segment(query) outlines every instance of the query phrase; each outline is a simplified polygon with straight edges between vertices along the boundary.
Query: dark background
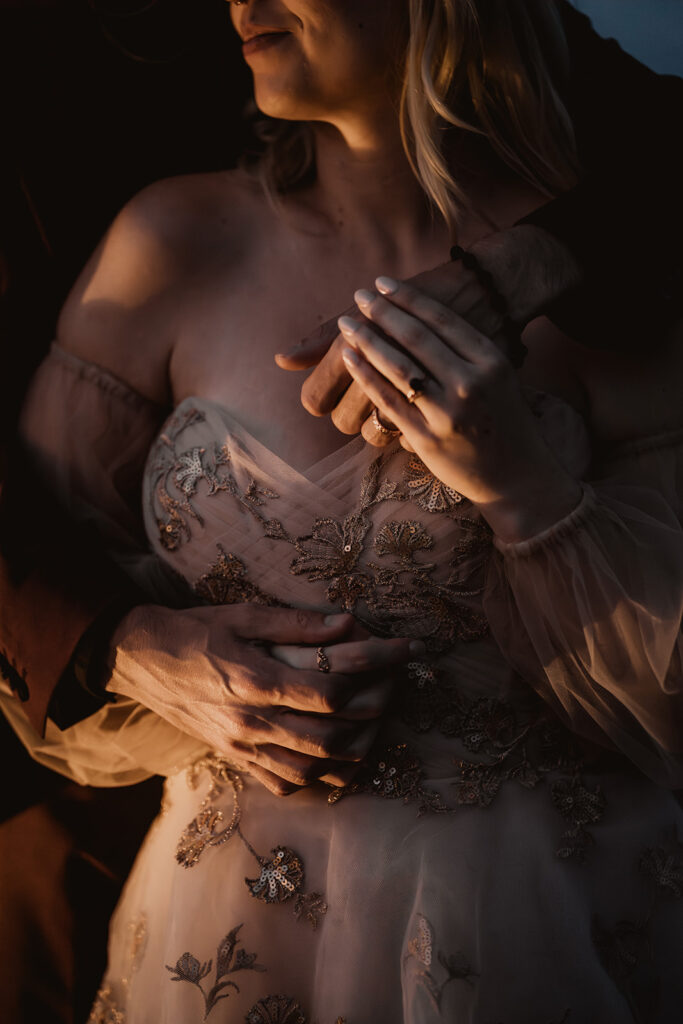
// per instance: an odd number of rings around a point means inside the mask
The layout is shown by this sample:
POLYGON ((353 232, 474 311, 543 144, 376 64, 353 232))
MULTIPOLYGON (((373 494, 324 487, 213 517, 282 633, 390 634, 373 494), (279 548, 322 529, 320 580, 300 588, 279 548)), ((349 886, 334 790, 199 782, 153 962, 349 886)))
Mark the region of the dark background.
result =
MULTIPOLYGON (((229 167, 244 147, 242 112, 250 84, 224 0, 59 0, 15 3, 0 0, 0 445, 10 437, 25 382, 52 339, 57 312, 74 278, 119 208, 145 184, 168 175, 229 167)), ((0 976, 0 1020, 12 1024, 83 1024, 104 966, 107 923, 137 848, 159 804, 160 786, 158 779, 136 787, 97 791, 77 786, 33 764, 0 714, 0 976)))
MULTIPOLYGON (((246 139, 242 115, 250 84, 224 0, 0 0, 0 441, 10 433, 25 381, 50 342, 57 312, 70 285, 118 209, 142 186, 163 176, 228 167, 235 163, 246 139)), ((127 789, 97 792, 76 786, 33 765, 0 715, 0 956, 0 1019, 8 1024, 77 1024, 85 1019, 104 961, 107 918, 160 796, 158 781, 127 789)), ((575 0, 575 5, 595 18, 599 32, 616 35, 635 55, 660 71, 682 71, 683 0, 575 0)))

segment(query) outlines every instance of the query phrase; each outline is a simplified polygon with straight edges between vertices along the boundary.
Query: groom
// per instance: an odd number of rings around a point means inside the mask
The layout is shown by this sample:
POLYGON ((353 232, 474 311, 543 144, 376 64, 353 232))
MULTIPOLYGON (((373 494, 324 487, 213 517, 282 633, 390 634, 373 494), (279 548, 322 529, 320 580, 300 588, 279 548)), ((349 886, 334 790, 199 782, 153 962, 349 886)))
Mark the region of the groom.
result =
MULTIPOLYGON (((566 333, 587 345, 615 344, 625 349, 653 344, 651 339, 664 336, 680 321, 683 278, 680 239, 683 234, 683 169, 676 131, 683 106, 683 82, 678 78, 656 75, 623 52, 614 41, 597 37, 586 17, 564 2, 562 11, 572 64, 568 95, 584 175, 578 187, 550 203, 514 227, 489 237, 475 247, 481 264, 490 271, 512 314, 522 325, 544 312, 566 333)), ((0 667, 36 731, 42 732, 48 712, 65 725, 91 712, 104 698, 106 652, 115 624, 141 599, 96 548, 61 524, 62 544, 32 542, 19 558, 33 482, 24 480, 17 464, 0 491, 0 546, 0 667)), ((318 365, 303 387, 304 404, 316 415, 331 413, 345 433, 359 430, 369 411, 351 389, 344 395, 348 380, 334 344, 337 328, 332 320, 279 361, 292 371, 318 365)), ((420 275, 421 287, 448 293, 454 311, 474 318, 482 331, 497 319, 482 289, 474 315, 468 312, 479 287, 471 272, 459 262, 420 275)), ((235 642, 227 672, 253 672, 250 644, 235 642)), ((193 676, 192 630, 198 628, 189 615, 184 623, 185 665, 189 687, 193 676)), ((277 609, 258 609, 258 628, 278 631, 278 620, 287 613, 277 609)), ((317 616, 300 627, 310 632, 310 643, 322 642, 317 616)), ((226 607, 222 612, 228 632, 234 611, 226 607)), ((154 662, 152 643, 145 655, 154 662)), ((42 535, 55 537, 53 528, 42 535)), ((177 625, 181 613, 172 612, 177 625)))
MULTIPOLYGON (((675 145, 683 88, 679 80, 657 76, 593 33, 586 18, 562 4, 573 67, 570 99, 585 175, 578 188, 550 204, 518 226, 479 245, 479 261, 491 271, 512 312, 522 323, 545 311, 566 333, 587 344, 602 344, 607 337, 626 347, 646 344, 675 326, 681 315, 681 159, 675 145)), ((105 698, 109 647, 114 632, 121 645, 131 642, 125 631, 143 598, 116 572, 95 544, 67 523, 25 468, 13 440, 9 414, 0 439, 0 672, 37 733, 42 733, 48 715, 62 728, 93 712, 105 698)), ((291 611, 265 608, 215 608, 228 639, 220 653, 226 680, 249 676, 266 692, 277 689, 277 664, 271 663, 267 679, 254 659, 255 647, 244 635, 266 637, 295 628, 301 643, 332 642, 335 631, 313 613, 292 619, 291 611)), ((311 367, 322 360, 305 385, 306 406, 316 413, 332 413, 345 430, 358 430, 368 411, 349 393, 338 403, 347 381, 333 345, 336 329, 329 326, 316 332, 282 363, 292 369, 311 367)), ((189 715, 198 649, 206 657, 203 623, 180 610, 156 609, 146 649, 137 653, 153 674, 156 655, 172 635, 179 649, 177 690, 186 693, 189 715)), ((433 271, 432 282, 441 286, 445 277, 457 312, 460 299, 478 286, 461 263, 433 271)), ((12 359, 3 349, 0 407, 7 412, 20 385, 11 381, 12 359)), ((45 879, 44 914, 56 904, 45 879)), ((0 935, 0 950, 11 949, 12 937, 0 935)), ((496 318, 484 301, 477 315, 496 318)), ((26 856, 22 846, 15 847, 16 862, 26 856)), ((9 791, 21 781, 11 777, 9 791)), ((33 280, 34 266, 24 275, 33 280)))

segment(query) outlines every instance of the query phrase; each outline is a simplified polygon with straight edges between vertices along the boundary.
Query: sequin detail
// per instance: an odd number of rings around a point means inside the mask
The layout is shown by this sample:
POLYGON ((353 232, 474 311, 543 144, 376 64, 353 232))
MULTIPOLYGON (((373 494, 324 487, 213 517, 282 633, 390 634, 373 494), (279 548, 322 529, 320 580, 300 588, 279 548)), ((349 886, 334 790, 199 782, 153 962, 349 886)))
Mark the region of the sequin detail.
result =
POLYGON ((465 501, 464 496, 454 489, 445 485, 432 474, 418 457, 415 456, 408 461, 404 473, 404 480, 411 499, 422 509, 432 514, 447 513, 465 501))
POLYGON ((179 957, 175 966, 165 965, 173 982, 185 982, 194 986, 201 992, 204 1002, 204 1020, 206 1020, 218 1003, 232 994, 240 992, 239 986, 232 980, 224 980, 229 976, 245 970, 261 972, 267 968, 256 962, 256 954, 247 952, 239 946, 238 934, 243 926, 239 924, 223 938, 218 946, 216 954, 214 983, 210 989, 201 983, 212 973, 213 960, 203 963, 187 951, 179 957))
POLYGON ((87 1024, 126 1024, 126 1017, 123 1011, 117 1008, 110 985, 106 985, 100 989, 97 994, 96 999, 89 1016, 87 1024))
POLYGON ((215 444, 207 448, 197 446, 179 452, 176 445, 180 436, 188 428, 205 421, 205 415, 199 410, 192 408, 176 413, 168 420, 165 430, 157 440, 150 463, 150 472, 155 485, 155 512, 161 546, 171 553, 192 538, 192 521, 202 528, 204 520, 191 500, 197 492, 200 482, 205 484, 207 497, 224 492, 231 496, 243 510, 254 516, 261 523, 266 524, 266 519, 259 510, 267 501, 277 499, 277 493, 251 479, 245 488, 240 486, 231 470, 231 454, 228 446, 215 444))
MULTIPOLYGON (((146 948, 148 929, 146 914, 142 913, 136 919, 129 922, 128 929, 127 971, 120 981, 124 1001, 128 1003, 131 983, 143 960, 146 948)), ((106 984, 98 991, 95 1002, 88 1019, 87 1024, 126 1024, 126 1012, 118 1005, 111 984, 106 984)))
POLYGON ((260 856, 245 836, 240 828, 242 813, 239 798, 243 785, 241 774, 226 760, 216 755, 209 755, 200 759, 187 770, 186 776, 189 787, 196 790, 203 775, 208 773, 210 784, 198 813, 181 834, 176 851, 176 861, 185 868, 194 868, 207 848, 220 846, 237 836, 261 868, 258 878, 245 878, 245 884, 252 897, 267 903, 284 903, 294 899, 294 916, 315 928, 328 908, 322 893, 303 893, 304 867, 302 858, 286 846, 277 846, 272 850, 270 859, 260 856), (230 818, 226 823, 221 805, 226 794, 232 796, 232 808, 230 818))
MULTIPOLYGON (((151 466, 154 484, 154 508, 162 545, 171 553, 192 537, 192 523, 204 525, 193 499, 202 483, 208 497, 223 493, 260 524, 265 537, 294 547, 296 553, 289 572, 312 583, 326 582, 325 598, 338 609, 354 613, 373 633, 388 637, 397 636, 422 639, 431 651, 442 652, 459 642, 479 639, 488 632, 488 624, 476 601, 482 593, 484 565, 491 545, 490 530, 477 514, 456 517, 461 528, 446 579, 433 579, 437 565, 423 558, 435 543, 427 528, 415 519, 395 519, 383 524, 372 541, 373 510, 384 503, 413 501, 430 511, 450 511, 463 502, 459 495, 436 480, 418 460, 412 459, 401 483, 385 474, 397 451, 375 459, 362 479, 357 507, 344 517, 322 517, 314 520, 310 533, 293 538, 280 521, 264 514, 263 505, 279 498, 272 489, 252 478, 246 486, 240 485, 231 470, 231 456, 227 446, 178 450, 181 433, 205 418, 201 412, 191 408, 172 417, 156 445, 151 466)), ((217 559, 195 583, 196 594, 213 605, 245 602, 276 606, 284 603, 252 583, 243 561, 219 546, 217 559)))
POLYGON ((639 859, 639 872, 653 885, 655 898, 663 898, 667 900, 680 899, 683 895, 683 844, 679 841, 677 831, 673 830, 665 836, 661 844, 655 847, 648 847, 642 853, 639 859))
POLYGON ((242 603, 248 603, 272 607, 285 607, 284 603, 260 589, 249 579, 244 563, 232 553, 226 552, 222 545, 217 544, 218 556, 207 572, 195 582, 194 589, 197 595, 206 602, 215 605, 226 605, 242 603))
POLYGON ((376 795, 384 799, 401 800, 405 803, 418 802, 418 816, 428 812, 445 814, 448 810, 439 794, 422 787, 423 772, 419 760, 413 756, 406 744, 398 744, 386 748, 378 755, 361 768, 355 780, 347 786, 333 789, 328 796, 328 803, 334 804, 344 797, 360 793, 376 795))
POLYGON ((239 794, 243 786, 241 775, 227 761, 216 756, 208 756, 199 760, 187 770, 186 778, 190 788, 197 790, 201 773, 207 771, 211 780, 208 792, 201 804, 197 816, 190 822, 181 835, 176 852, 176 861, 185 868, 191 868, 197 864, 201 856, 207 848, 221 845, 229 840, 238 829, 241 818, 239 794), (232 792, 233 805, 230 819, 225 823, 224 813, 216 804, 217 799, 228 791, 232 792))
POLYGON ((278 847, 273 850, 271 859, 263 862, 258 879, 244 879, 251 894, 258 899, 268 903, 280 903, 288 901, 299 891, 303 883, 304 875, 302 861, 292 850, 285 847, 278 847))
POLYGON ((307 1024, 307 1020, 299 1003, 290 997, 279 995, 272 995, 257 1002, 246 1015, 245 1020, 246 1024, 307 1024))
POLYGON ((326 598, 333 604, 355 614, 377 635, 421 639, 432 652, 449 650, 456 642, 480 639, 489 631, 486 619, 472 602, 483 591, 483 571, 490 544, 490 532, 482 521, 466 518, 461 519, 462 531, 452 557, 449 576, 440 582, 434 579, 435 563, 418 558, 433 547, 433 539, 424 525, 413 519, 387 521, 379 530, 371 549, 380 562, 367 560, 368 539, 373 525, 371 510, 386 501, 406 501, 410 496, 383 473, 393 455, 379 457, 372 463, 361 482, 359 503, 353 512, 341 519, 327 517, 316 520, 310 534, 296 538, 293 542, 298 553, 290 568, 291 572, 312 582, 327 581, 326 598))
POLYGON ((443 995, 447 986, 454 981, 462 981, 471 985, 472 980, 478 976, 473 969, 468 958, 461 952, 446 954, 438 950, 435 963, 434 950, 435 942, 433 928, 425 916, 420 913, 417 917, 417 928, 413 938, 409 940, 406 961, 414 960, 415 964, 415 981, 424 990, 435 1009, 440 1013, 443 995), (441 981, 437 977, 437 971, 441 976, 441 981))

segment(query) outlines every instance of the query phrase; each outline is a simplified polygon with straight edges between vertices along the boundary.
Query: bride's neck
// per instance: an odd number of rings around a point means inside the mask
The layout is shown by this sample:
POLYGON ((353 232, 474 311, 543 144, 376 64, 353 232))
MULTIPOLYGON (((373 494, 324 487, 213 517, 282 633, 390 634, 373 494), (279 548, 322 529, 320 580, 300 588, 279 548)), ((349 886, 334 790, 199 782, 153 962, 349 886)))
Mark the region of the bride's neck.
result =
POLYGON ((335 234, 352 236, 368 243, 400 249, 413 247, 427 237, 446 232, 438 217, 434 215, 426 196, 411 168, 402 145, 398 128, 388 129, 384 126, 361 126, 343 131, 329 125, 317 124, 315 128, 316 178, 311 197, 316 207, 335 234))

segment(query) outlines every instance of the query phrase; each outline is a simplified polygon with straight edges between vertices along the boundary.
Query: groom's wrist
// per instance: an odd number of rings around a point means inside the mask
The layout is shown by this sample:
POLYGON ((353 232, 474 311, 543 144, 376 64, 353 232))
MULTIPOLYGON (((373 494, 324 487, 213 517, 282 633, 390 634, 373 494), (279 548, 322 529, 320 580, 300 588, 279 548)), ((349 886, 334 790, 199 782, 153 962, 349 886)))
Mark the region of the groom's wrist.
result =
POLYGON ((524 325, 544 312, 546 308, 562 296, 580 285, 582 278, 581 268, 568 249, 550 233, 532 225, 517 225, 482 239, 470 247, 481 264, 492 276, 496 286, 507 302, 510 315, 515 322, 524 325))

